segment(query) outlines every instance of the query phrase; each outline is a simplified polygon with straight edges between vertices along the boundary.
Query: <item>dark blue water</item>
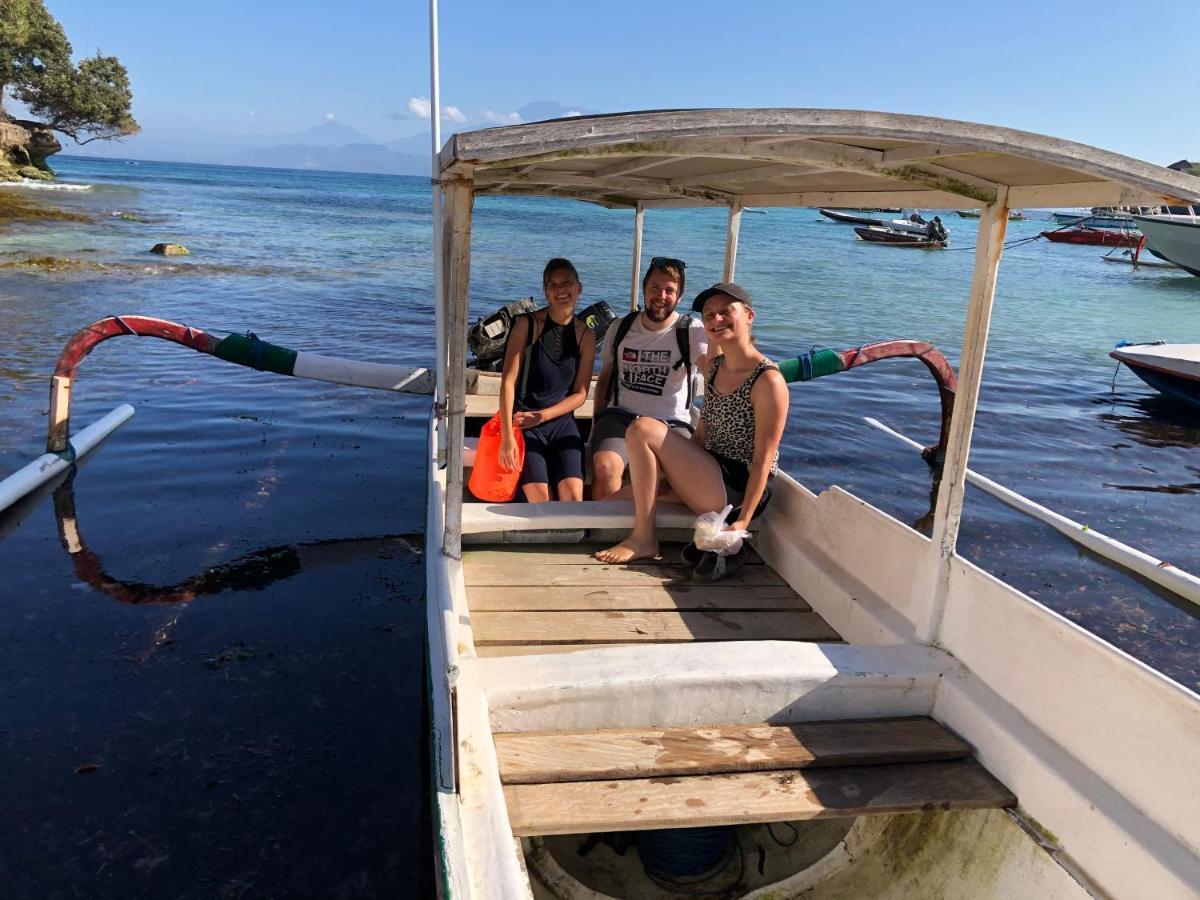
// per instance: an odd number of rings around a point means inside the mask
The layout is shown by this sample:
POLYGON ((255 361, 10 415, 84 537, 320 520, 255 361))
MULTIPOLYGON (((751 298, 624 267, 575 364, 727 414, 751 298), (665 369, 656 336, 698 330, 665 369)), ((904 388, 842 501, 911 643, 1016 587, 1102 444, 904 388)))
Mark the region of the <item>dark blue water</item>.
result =
MULTIPOLYGON (((8 824, 0 866, 6 896, 393 896, 415 892, 425 876, 422 553, 425 401, 263 375, 159 342, 118 338, 99 347, 80 369, 72 409, 77 427, 128 401, 138 414, 85 463, 71 482, 0 517, 0 787, 8 824)), ((49 373, 67 337, 83 325, 113 312, 156 315, 215 331, 246 331, 294 348, 375 361, 428 363, 432 344, 428 186, 422 179, 62 158, 56 161, 63 180, 93 187, 38 195, 93 221, 16 226, 0 236, 0 473, 15 470, 42 452, 49 373), (185 243, 192 255, 164 260, 146 253, 159 240, 185 243), (65 272, 27 267, 30 257, 66 259, 65 272)), ((1035 243, 1010 250, 1002 267, 971 467, 1054 509, 1189 570, 1200 573, 1200 415, 1173 408, 1126 372, 1116 375, 1106 352, 1120 338, 1200 341, 1200 278, 1101 263, 1098 250, 1035 243)), ((973 254, 915 253, 862 244, 809 210, 775 211, 744 216, 738 277, 759 299, 758 342, 777 358, 819 345, 845 347, 892 336, 930 339, 957 362, 973 254)), ((969 558, 1185 685, 1200 686, 1197 618, 1145 584, 1081 552, 1064 537, 970 489, 959 548, 969 558)), ((922 461, 861 421, 873 415, 927 443, 937 436, 937 393, 920 363, 888 362, 794 388, 782 463, 814 490, 837 482, 910 524, 928 512, 930 477, 922 461)), ((581 269, 585 302, 627 303, 632 215, 563 201, 477 200, 471 299, 476 316, 514 297, 537 294, 544 259, 567 254, 581 269)), ((725 217, 715 210, 648 214, 645 253, 686 258, 691 292, 719 278, 725 217)), ((970 247, 977 223, 946 216, 954 247, 970 247)), ((1035 234, 1046 222, 1011 223, 1010 239, 1035 234)))

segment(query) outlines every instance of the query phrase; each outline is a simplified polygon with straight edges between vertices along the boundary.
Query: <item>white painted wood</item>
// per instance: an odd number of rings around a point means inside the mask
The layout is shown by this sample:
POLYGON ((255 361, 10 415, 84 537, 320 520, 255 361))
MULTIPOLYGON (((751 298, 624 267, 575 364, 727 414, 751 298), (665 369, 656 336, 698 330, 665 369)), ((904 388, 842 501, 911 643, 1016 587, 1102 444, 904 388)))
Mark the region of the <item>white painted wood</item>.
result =
POLYGON ((480 659, 475 663, 488 690, 493 730, 511 732, 629 727, 699 726, 709 724, 778 724, 834 718, 872 718, 928 714, 938 681, 957 665, 950 657, 935 649, 910 645, 864 647, 833 644, 769 641, 615 647, 571 653, 480 659))
POLYGON ((434 392, 434 379, 428 369, 367 362, 300 352, 296 356, 292 376, 300 378, 357 387, 429 395, 434 392))
POLYGON ((54 453, 48 452, 0 481, 0 513, 34 490, 70 468, 74 462, 89 453, 98 443, 123 424, 134 414, 134 408, 128 404, 122 404, 92 424, 82 429, 71 438, 70 444, 74 451, 74 458, 70 461, 54 453))
POLYGON ((638 203, 635 208, 632 256, 632 270, 630 292, 630 311, 635 311, 640 307, 638 302, 640 286, 644 215, 644 204, 638 203))
POLYGON ((453 558, 461 558, 461 524, 464 470, 462 464, 465 416, 466 346, 471 244, 471 217, 473 197, 470 183, 457 180, 446 188, 450 239, 447 323, 448 364, 446 422, 447 441, 446 520, 441 552, 453 558))
POLYGON ((981 152, 975 148, 962 146, 950 146, 942 144, 915 144, 883 151, 881 159, 883 163, 890 165, 907 162, 936 160, 975 154, 981 152))
POLYGON ((642 194, 649 196, 661 195, 727 202, 731 195, 725 192, 704 188, 677 187, 664 180, 655 180, 633 176, 610 177, 599 180, 589 175, 577 175, 550 169, 525 175, 508 174, 500 176, 483 172, 477 180, 482 189, 501 181, 516 185, 539 185, 555 187, 577 187, 585 189, 609 188, 618 193, 624 192, 633 198, 642 194))
POLYGON ((596 179, 601 179, 637 173, 645 171, 664 164, 677 161, 674 157, 660 158, 638 156, 638 157, 609 165, 596 170, 592 174, 596 179))
POLYGON ((727 223, 722 282, 733 282, 735 278, 738 245, 742 212, 742 205, 735 203, 730 205, 727 223))
MULTIPOLYGON (((967 468, 966 473, 967 481, 995 497, 1005 504, 1047 524, 1076 543, 1167 589, 1181 598, 1200 605, 1200 578, 1175 566, 1129 546, 1051 510, 967 468)), ((924 448, 919 443, 867 416, 865 421, 920 452, 924 448)))
MULTIPOLYGON (((555 501, 535 504, 519 503, 468 503, 463 506, 461 525, 464 534, 518 531, 598 529, 633 529, 633 505, 631 501, 606 500, 577 502, 555 501)), ((658 503, 655 522, 659 528, 693 528, 697 516, 684 506, 676 504, 658 503)))
POLYGON ((940 619, 946 602, 949 565, 954 556, 962 513, 967 466, 986 349, 996 280, 1007 226, 1008 209, 1003 188, 996 202, 982 208, 955 401, 933 524, 932 540, 923 573, 913 583, 926 605, 916 622, 918 639, 935 640, 940 619))
POLYGON ((700 175, 695 175, 671 179, 670 184, 677 186, 708 185, 717 186, 721 183, 735 182, 739 183, 808 174, 821 170, 811 167, 799 166, 795 164, 779 164, 777 165, 761 165, 750 168, 744 168, 700 175))

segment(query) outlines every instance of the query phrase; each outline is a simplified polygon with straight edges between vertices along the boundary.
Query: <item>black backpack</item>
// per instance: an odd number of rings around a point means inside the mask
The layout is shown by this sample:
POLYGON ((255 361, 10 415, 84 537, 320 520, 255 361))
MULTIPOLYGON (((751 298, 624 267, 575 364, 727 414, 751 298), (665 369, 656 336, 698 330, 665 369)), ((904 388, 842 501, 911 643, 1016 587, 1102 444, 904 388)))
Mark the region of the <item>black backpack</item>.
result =
MULTIPOLYGON (((620 346, 637 318, 641 314, 641 310, 634 310, 623 317, 617 327, 613 345, 614 369, 609 388, 609 406, 619 406, 619 370, 618 370, 620 346)), ((672 368, 683 367, 689 371, 691 367, 689 328, 693 320, 691 316, 680 314, 674 328, 680 356, 672 368)), ((686 379, 687 387, 687 404, 690 409, 694 400, 694 384, 690 372, 686 379)))
POLYGON ((475 356, 479 369, 494 369, 503 359, 507 342, 513 323, 519 315, 534 311, 538 307, 531 296, 507 304, 488 316, 476 321, 472 326, 468 335, 468 347, 475 356))

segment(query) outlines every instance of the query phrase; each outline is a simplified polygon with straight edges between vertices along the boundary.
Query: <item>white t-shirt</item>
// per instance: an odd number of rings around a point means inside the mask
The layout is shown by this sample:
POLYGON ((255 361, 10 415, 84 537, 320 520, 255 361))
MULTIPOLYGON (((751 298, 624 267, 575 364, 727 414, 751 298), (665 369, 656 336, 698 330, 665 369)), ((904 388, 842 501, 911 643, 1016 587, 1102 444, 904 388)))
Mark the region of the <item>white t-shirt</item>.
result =
MULTIPOLYGON (((675 334, 677 313, 667 327, 655 332, 645 328, 640 314, 630 328, 619 349, 619 359, 614 359, 616 329, 619 323, 614 323, 610 332, 614 340, 605 350, 608 361, 613 363, 613 377, 619 387, 618 405, 630 413, 665 420, 689 422, 687 379, 691 373, 682 366, 674 366, 680 357, 678 341, 675 334)), ((699 321, 692 317, 688 330, 692 368, 708 350, 707 333, 699 321)))

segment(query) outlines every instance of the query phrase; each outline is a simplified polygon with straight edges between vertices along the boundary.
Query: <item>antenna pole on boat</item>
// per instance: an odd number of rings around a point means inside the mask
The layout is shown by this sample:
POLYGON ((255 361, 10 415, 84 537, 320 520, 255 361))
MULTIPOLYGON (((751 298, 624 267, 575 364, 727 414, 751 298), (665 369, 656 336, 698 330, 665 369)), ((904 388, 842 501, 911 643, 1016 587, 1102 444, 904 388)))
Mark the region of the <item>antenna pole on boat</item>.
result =
MULTIPOLYGON (((433 244, 433 284, 436 336, 436 375, 435 408, 446 409, 446 374, 448 362, 445 329, 445 305, 443 249, 443 193, 440 181, 439 154, 441 147, 440 108, 440 80, 437 0, 429 0, 430 42, 430 91, 431 157, 433 244)), ((439 425, 439 450, 445 449, 445 415, 443 411, 439 425)))
POLYGON ((916 579, 914 599, 925 614, 917 617, 917 640, 934 641, 940 628, 949 589, 949 580, 961 520, 969 454, 987 344, 997 273, 1002 254, 1007 225, 1007 187, 1000 187, 993 202, 982 209, 960 362, 955 404, 951 420, 942 478, 935 510, 929 564, 923 577, 916 579))
POLYGON ((638 307, 639 288, 641 273, 642 241, 644 220, 644 205, 639 201, 635 207, 635 215, 632 260, 632 270, 630 304, 630 311, 636 311, 638 307))

